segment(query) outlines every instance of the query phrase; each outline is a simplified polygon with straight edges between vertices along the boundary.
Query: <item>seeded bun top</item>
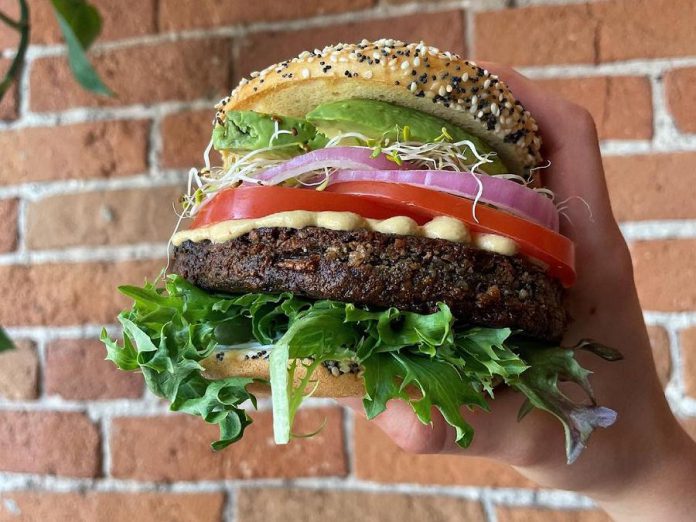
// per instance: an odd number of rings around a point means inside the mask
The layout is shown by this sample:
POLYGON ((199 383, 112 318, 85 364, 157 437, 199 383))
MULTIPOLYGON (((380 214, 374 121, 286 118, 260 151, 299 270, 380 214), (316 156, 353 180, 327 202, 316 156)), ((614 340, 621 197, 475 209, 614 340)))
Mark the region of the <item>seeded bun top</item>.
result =
POLYGON ((302 117, 318 105, 326 102, 354 98, 377 99, 416 109, 448 120, 490 143, 508 166, 516 173, 523 173, 541 163, 540 149, 541 141, 535 120, 514 97, 505 83, 484 69, 449 52, 441 52, 422 43, 406 44, 397 40, 384 39, 373 42, 364 40, 358 44, 342 44, 304 52, 297 57, 271 66, 242 80, 232 93, 217 105, 217 121, 223 121, 227 110, 251 110, 297 117, 302 117))

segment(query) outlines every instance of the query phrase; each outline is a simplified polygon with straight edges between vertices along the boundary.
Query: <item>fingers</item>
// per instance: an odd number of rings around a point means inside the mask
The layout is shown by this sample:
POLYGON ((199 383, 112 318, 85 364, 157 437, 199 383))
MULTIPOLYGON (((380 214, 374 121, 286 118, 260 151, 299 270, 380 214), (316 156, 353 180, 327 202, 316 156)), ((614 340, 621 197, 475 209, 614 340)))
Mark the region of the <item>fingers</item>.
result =
POLYGON ((565 220, 563 232, 572 238, 594 238, 598 229, 601 237, 604 229, 615 229, 616 225, 612 214, 604 175, 596 130, 591 115, 583 108, 564 99, 508 67, 482 61, 481 65, 497 75, 509 86, 515 97, 519 99, 536 120, 544 143, 543 154, 551 163, 551 167, 542 171, 543 183, 556 194, 557 202, 567 201, 562 205, 569 220, 565 220), (592 215, 591 220, 587 205, 592 215))
MULTIPOLYGON (((526 465, 552 458, 560 463, 564 462, 563 429, 550 415, 537 411, 532 412, 520 422, 517 421, 517 413, 524 399, 520 394, 507 389, 497 390, 496 399, 490 401, 491 412, 463 410, 463 414, 474 430, 474 438, 469 448, 464 449, 456 444, 456 433, 437 410, 433 408, 431 425, 425 425, 420 422, 409 405, 399 400, 392 400, 387 405, 387 409, 372 421, 400 447, 409 453, 426 454, 444 453, 497 459, 514 465, 526 465)), ((357 398, 337 400, 364 417, 364 412, 361 400, 357 398)))

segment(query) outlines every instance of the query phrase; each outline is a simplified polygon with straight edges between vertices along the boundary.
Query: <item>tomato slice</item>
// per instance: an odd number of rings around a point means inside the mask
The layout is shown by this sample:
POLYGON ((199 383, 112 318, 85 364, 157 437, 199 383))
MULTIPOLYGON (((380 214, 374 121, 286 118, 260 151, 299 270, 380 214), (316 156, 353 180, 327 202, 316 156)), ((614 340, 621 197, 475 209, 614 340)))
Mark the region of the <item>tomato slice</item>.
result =
POLYGON ((384 219, 398 215, 409 216, 421 225, 436 216, 450 216, 465 222, 473 232, 500 234, 516 241, 522 253, 546 263, 551 275, 557 277, 564 286, 571 286, 575 281, 574 260, 574 245, 569 239, 539 225, 481 204, 476 207, 477 222, 473 216, 473 202, 467 199, 419 187, 387 182, 347 182, 331 185, 324 191, 280 187, 241 187, 222 191, 200 209, 195 218, 191 228, 196 228, 227 220, 260 218, 277 212, 297 210, 318 211, 350 211, 367 218, 384 219))
POLYGON ((274 213, 295 210, 353 212, 367 218, 384 219, 399 215, 404 215, 410 217, 420 224, 428 222, 433 217, 428 211, 413 207, 409 208, 397 201, 382 200, 376 201, 359 196, 346 194, 332 194, 310 190, 272 186, 267 187, 242 187, 221 191, 212 200, 201 207, 194 219, 191 228, 197 228, 227 220, 260 218, 274 213))

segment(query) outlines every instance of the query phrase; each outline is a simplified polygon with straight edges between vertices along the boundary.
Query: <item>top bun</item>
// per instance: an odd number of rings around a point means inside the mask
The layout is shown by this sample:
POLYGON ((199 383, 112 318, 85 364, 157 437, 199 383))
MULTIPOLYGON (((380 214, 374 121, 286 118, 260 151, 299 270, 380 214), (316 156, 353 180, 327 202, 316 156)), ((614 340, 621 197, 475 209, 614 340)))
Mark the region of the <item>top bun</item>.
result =
POLYGON ((301 118, 321 103, 354 98, 382 100, 428 113, 446 120, 487 141, 515 173, 523 173, 541 163, 541 140, 535 120, 513 96, 506 84, 484 69, 449 52, 441 52, 422 43, 406 44, 398 40, 383 39, 373 42, 365 40, 357 44, 340 44, 301 53, 298 57, 273 65, 242 80, 234 90, 216 106, 218 121, 222 121, 227 110, 251 110, 301 118))

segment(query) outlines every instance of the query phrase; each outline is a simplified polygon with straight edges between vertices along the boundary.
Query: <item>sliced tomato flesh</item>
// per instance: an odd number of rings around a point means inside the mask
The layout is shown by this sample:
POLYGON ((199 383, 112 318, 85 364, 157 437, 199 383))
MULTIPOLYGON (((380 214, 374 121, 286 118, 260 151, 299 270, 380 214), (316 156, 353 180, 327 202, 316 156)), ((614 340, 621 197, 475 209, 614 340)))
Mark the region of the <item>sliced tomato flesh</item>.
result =
POLYGON ((476 220, 472 201, 452 195, 414 186, 385 182, 347 182, 331 185, 324 191, 280 187, 241 187, 222 191, 200 209, 195 218, 191 228, 197 228, 227 220, 260 218, 274 213, 293 210, 353 212, 367 218, 384 219, 398 215, 410 217, 422 225, 437 216, 450 216, 465 222, 473 232, 498 234, 513 239, 518 245, 522 253, 543 262, 548 268, 550 275, 558 278, 564 286, 571 286, 575 281, 574 260, 574 245, 569 239, 539 225, 510 214, 480 204, 476 206, 476 220))

